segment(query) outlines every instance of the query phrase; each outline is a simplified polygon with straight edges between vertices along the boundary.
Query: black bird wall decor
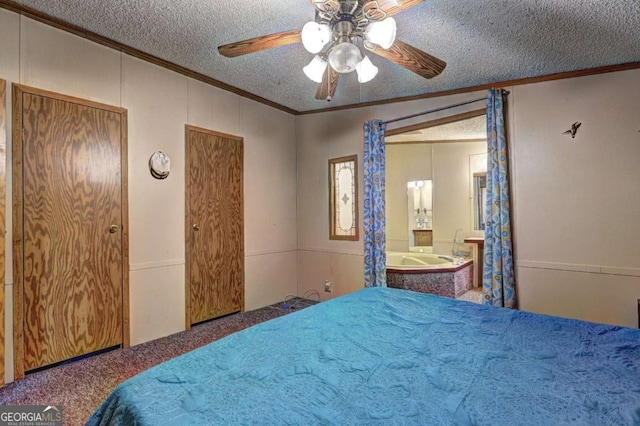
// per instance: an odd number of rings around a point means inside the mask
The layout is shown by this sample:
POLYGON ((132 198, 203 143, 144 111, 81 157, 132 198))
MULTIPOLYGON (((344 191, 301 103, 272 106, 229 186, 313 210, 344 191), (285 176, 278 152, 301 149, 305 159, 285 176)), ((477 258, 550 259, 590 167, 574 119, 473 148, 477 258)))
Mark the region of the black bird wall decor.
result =
POLYGON ((567 130, 562 134, 570 134, 572 138, 575 138, 577 132, 582 123, 580 122, 574 122, 569 130, 567 130))

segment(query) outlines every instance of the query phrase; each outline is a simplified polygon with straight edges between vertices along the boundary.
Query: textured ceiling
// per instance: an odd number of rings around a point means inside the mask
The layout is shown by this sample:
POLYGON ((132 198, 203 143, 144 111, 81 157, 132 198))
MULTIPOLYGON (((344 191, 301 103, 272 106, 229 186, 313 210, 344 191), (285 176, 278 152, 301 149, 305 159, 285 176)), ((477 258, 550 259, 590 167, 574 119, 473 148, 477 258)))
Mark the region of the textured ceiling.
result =
POLYGON ((400 134, 391 136, 385 137, 385 143, 410 142, 450 141, 453 140, 467 140, 486 139, 487 134, 486 115, 482 116, 446 124, 400 134))
POLYGON ((360 85, 354 73, 341 77, 336 95, 330 103, 314 99, 316 84, 307 79, 301 70, 313 57, 300 44, 282 47, 235 58, 224 58, 216 51, 216 46, 267 34, 300 28, 315 15, 308 0, 36 0, 18 0, 19 3, 249 92, 298 111, 304 111, 429 93, 490 83, 616 64, 640 61, 640 0, 428 0, 395 16, 398 24, 398 38, 448 62, 447 67, 440 76, 426 80, 376 55, 369 55, 380 72, 372 82, 360 85))

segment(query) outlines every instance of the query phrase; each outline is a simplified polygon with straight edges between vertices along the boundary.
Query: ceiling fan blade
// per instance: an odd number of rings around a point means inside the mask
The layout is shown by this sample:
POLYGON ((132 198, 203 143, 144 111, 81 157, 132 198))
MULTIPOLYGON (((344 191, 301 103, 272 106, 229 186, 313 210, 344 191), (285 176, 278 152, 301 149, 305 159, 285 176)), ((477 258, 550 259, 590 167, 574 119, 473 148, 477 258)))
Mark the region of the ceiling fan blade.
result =
POLYGON ((264 50, 301 42, 300 30, 292 30, 290 31, 282 32, 254 38, 242 41, 219 46, 218 50, 220 54, 226 57, 235 57, 264 50))
POLYGON ((318 87, 315 96, 316 99, 321 100, 325 100, 330 101, 333 97, 335 93, 337 87, 340 74, 335 71, 329 64, 323 75, 322 81, 318 87))
POLYGON ((432 78, 440 74, 446 68, 446 62, 443 61, 416 48, 401 41, 396 39, 393 45, 387 50, 378 47, 372 52, 393 62, 427 79, 432 78))
POLYGON ((425 1, 423 0, 405 0, 400 4, 393 5, 395 2, 391 2, 383 3, 382 1, 378 2, 381 3, 380 8, 385 12, 387 16, 392 16, 407 9, 425 1))

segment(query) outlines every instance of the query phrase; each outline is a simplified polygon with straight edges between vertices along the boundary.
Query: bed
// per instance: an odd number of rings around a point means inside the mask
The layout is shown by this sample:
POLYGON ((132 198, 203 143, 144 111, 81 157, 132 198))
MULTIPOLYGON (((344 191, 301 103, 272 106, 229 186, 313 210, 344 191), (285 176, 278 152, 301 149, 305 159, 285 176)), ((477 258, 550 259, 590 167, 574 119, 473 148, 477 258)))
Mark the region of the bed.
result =
POLYGON ((87 425, 229 425, 233 424, 304 425, 313 424, 344 425, 640 425, 640 330, 495 308, 410 291, 370 287, 255 326, 229 336, 150 369, 120 384, 89 419, 87 425))

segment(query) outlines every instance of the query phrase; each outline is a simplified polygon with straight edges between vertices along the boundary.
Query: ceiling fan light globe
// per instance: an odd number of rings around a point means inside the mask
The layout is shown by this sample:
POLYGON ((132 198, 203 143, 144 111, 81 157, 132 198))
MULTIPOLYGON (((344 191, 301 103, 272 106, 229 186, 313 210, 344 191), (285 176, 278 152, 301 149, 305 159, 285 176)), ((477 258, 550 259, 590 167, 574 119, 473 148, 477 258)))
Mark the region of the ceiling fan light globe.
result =
POLYGON ((384 49, 389 49, 394 43, 396 36, 396 30, 397 28, 395 19, 391 17, 388 17, 381 21, 373 22, 368 25, 365 31, 365 39, 369 42, 377 45, 384 49))
POLYGON ((317 83, 321 83, 323 78, 324 73, 327 67, 327 62, 320 57, 321 56, 316 55, 313 59, 308 65, 303 68, 303 71, 308 78, 313 81, 317 83))
POLYGON ((302 44, 309 53, 315 54, 321 51, 324 47, 332 38, 332 33, 330 27, 324 24, 319 24, 313 21, 309 21, 303 27, 301 32, 302 44))
POLYGON ((366 83, 372 80, 378 74, 378 69, 371 61, 367 56, 365 56, 356 67, 356 70, 358 75, 358 79, 359 83, 366 83))
POLYGON ((361 60, 361 54, 359 49, 354 44, 347 42, 343 42, 333 47, 329 53, 329 63, 336 72, 341 73, 349 73, 354 71, 361 60))

